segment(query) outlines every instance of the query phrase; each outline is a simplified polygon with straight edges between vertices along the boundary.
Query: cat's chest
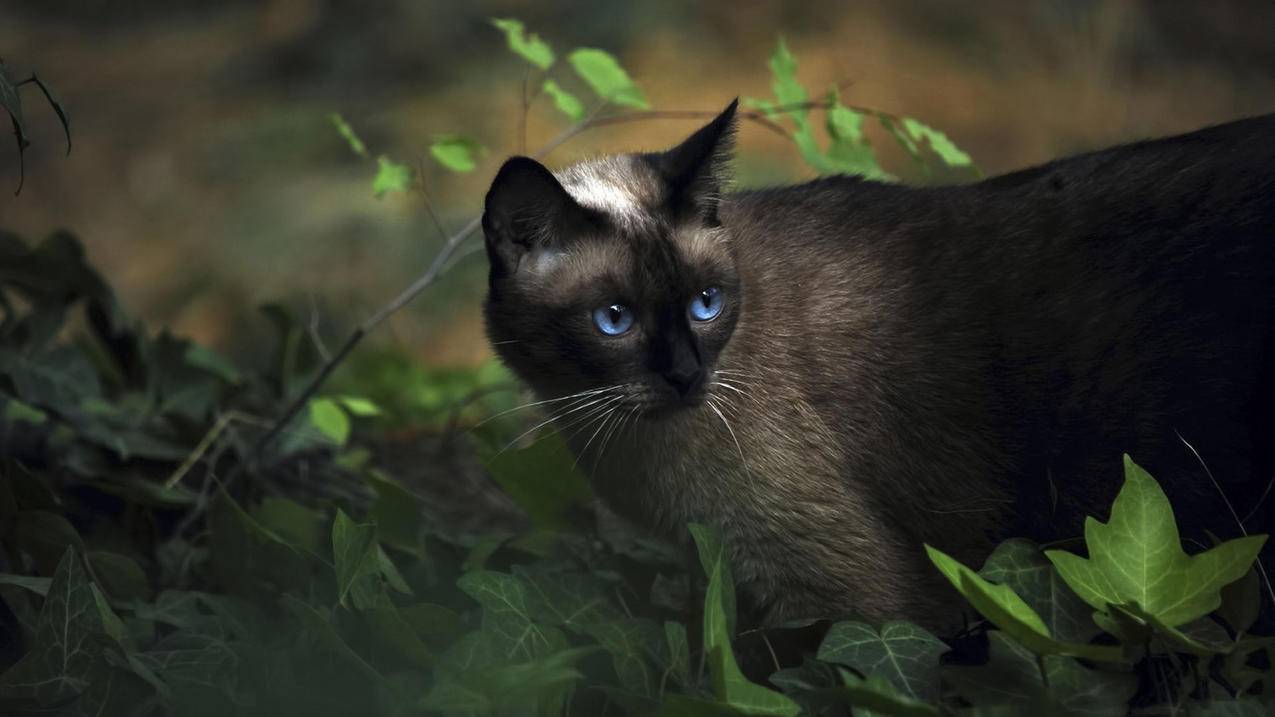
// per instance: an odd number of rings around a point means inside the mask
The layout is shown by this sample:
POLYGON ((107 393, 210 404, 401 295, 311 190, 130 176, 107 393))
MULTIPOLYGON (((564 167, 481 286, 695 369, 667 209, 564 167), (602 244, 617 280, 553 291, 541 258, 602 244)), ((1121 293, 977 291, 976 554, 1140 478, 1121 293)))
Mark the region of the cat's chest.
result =
POLYGON ((585 450, 581 460, 597 491, 618 513, 668 532, 681 532, 689 521, 705 521, 741 529, 771 523, 787 502, 835 502, 841 467, 821 434, 825 430, 817 417, 793 411, 791 403, 781 411, 762 403, 726 402, 716 400, 672 420, 636 426, 615 438, 601 455, 593 457, 585 450))

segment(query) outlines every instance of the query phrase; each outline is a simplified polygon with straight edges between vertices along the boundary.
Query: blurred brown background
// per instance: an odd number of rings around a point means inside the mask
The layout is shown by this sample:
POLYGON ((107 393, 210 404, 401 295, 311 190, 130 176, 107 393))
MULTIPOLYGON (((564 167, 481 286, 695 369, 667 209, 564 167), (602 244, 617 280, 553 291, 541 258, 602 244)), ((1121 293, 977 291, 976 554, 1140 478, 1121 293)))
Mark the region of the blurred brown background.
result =
MULTIPOLYGON (((24 93, 32 146, 26 156, 26 187, 17 198, 17 153, 11 141, 0 142, 0 226, 34 240, 61 226, 76 232, 132 310, 157 329, 164 326, 239 354, 252 353, 263 328, 255 306, 280 299, 311 315, 325 332, 338 337, 422 271, 440 241, 418 193, 374 199, 369 184, 376 167, 353 155, 327 118, 342 112, 373 151, 423 166, 434 206, 449 230, 458 228, 478 211, 485 186, 502 157, 517 150, 519 95, 525 65, 510 53, 487 17, 520 17, 562 56, 578 45, 615 52, 656 108, 716 110, 736 95, 769 97, 768 57, 782 33, 801 62, 800 78, 815 93, 847 80, 846 101, 916 117, 945 132, 990 174, 1129 139, 1186 131, 1203 125, 1275 110, 1275 2, 1117 2, 1042 0, 966 3, 932 0, 766 3, 435 2, 420 0, 288 0, 209 2, 190 0, 5 0, 0 6, 0 54, 19 78, 34 70, 59 94, 71 117, 75 151, 64 158, 61 129, 37 93, 24 93), (472 135, 492 149, 472 175, 451 175, 425 157, 431 136, 455 131, 472 135)), ((438 364, 471 364, 486 356, 478 313, 485 261, 475 253, 377 335, 438 364)), ((550 156, 551 165, 596 152, 664 146, 693 129, 693 122, 659 121, 602 129, 583 135, 550 156)), ((757 127, 744 128, 739 173, 744 184, 787 181, 811 176, 789 144, 757 127)), ((543 99, 529 113, 529 145, 534 147, 565 126, 543 99)))

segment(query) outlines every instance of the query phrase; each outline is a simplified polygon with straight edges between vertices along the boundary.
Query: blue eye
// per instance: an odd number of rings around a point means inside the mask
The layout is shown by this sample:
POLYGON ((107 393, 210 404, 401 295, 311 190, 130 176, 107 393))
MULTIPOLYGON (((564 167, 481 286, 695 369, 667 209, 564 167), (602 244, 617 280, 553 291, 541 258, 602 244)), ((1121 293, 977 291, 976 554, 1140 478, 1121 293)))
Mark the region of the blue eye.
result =
POLYGON ((632 311, 627 307, 620 304, 613 304, 608 306, 593 309, 592 316, 595 326, 604 334, 610 336, 618 336, 628 331, 634 323, 634 316, 632 311))
POLYGON ((721 290, 716 287, 708 287, 697 294, 691 301, 688 308, 690 316, 697 321, 709 321, 717 317, 721 312, 723 305, 723 296, 721 290))

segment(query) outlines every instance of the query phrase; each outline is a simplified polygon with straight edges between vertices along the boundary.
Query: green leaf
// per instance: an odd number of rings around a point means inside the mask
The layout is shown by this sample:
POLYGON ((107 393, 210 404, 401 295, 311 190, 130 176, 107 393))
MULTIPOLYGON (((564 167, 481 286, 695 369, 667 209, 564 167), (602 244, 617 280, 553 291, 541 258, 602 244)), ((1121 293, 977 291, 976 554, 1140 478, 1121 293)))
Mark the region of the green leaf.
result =
POLYGON ((361 611, 360 616, 368 627, 368 635, 375 639, 376 644, 388 647, 413 664, 422 668, 430 668, 435 660, 435 655, 412 627, 403 617, 397 608, 387 602, 361 611))
POLYGON ((841 676, 845 685, 841 689, 849 698, 850 703, 856 707, 855 714, 873 715, 878 714, 902 717, 935 717, 939 714, 937 709, 933 706, 898 693, 889 681, 876 674, 865 679, 841 669, 841 676))
POLYGON ((1215 611, 1221 604, 1220 589, 1241 578, 1254 562, 1267 536, 1251 536, 1227 541, 1193 557, 1183 552, 1172 508, 1159 484, 1125 455, 1125 482, 1113 505, 1108 524, 1089 517, 1084 530, 1089 559, 1063 551, 1045 551, 1067 584, 1086 602, 1099 611, 1106 611, 1107 605, 1132 603, 1167 626, 1176 627, 1215 611))
POLYGON ((212 374, 230 384, 239 384, 242 380, 242 375, 230 360, 218 353, 208 348, 192 342, 187 342, 183 359, 190 365, 212 374))
POLYGON ((45 423, 49 416, 43 411, 16 399, 0 396, 4 401, 3 419, 10 422, 23 422, 38 425, 45 423))
POLYGON ((902 123, 905 130, 910 138, 918 142, 923 141, 927 142, 930 149, 949 167, 972 167, 973 163, 971 157, 956 146, 945 134, 909 117, 903 117, 902 123))
POLYGON ((303 626, 302 638, 312 641, 344 665, 353 669, 367 678, 378 682, 383 679, 379 672, 350 647, 340 635, 333 624, 331 616, 326 612, 322 612, 291 594, 284 594, 280 600, 282 604, 303 626))
POLYGON ((284 589, 308 589, 321 566, 324 570, 328 569, 317 556, 289 542, 273 531, 263 526, 245 511, 223 490, 219 490, 211 510, 210 523, 211 536, 209 565, 219 584, 228 588, 261 595, 276 595, 284 589))
POLYGON ((365 158, 369 156, 365 145, 355 132, 350 124, 339 113, 330 113, 329 118, 342 138, 346 140, 347 144, 354 153, 365 158))
POLYGON ((363 397, 346 395, 335 398, 349 414, 360 417, 371 417, 383 415, 383 411, 371 400, 363 397))
POLYGON ((19 398, 29 404, 53 410, 64 415, 77 413, 80 405, 85 399, 100 397, 101 390, 98 374, 88 357, 73 346, 61 346, 30 357, 5 349, 0 349, 0 374, 7 375, 14 385, 19 398))
POLYGON ((388 193, 400 193, 410 191, 413 181, 413 173, 411 168, 406 165, 395 162, 384 155, 379 155, 377 159, 377 173, 373 180, 373 193, 376 198, 382 198, 388 193))
POLYGON ((718 700, 747 714, 793 716, 800 711, 799 705, 786 696, 751 682, 742 674, 734 656, 726 606, 734 607, 734 587, 730 579, 726 561, 724 544, 718 532, 702 525, 690 524, 690 529, 709 579, 704 606, 703 644, 713 677, 715 694, 718 700))
POLYGON ((978 574, 990 581, 1006 585, 1039 615, 1052 636, 1059 640, 1071 642, 1088 642, 1101 631, 1091 620, 1092 610, 1066 584, 1050 562, 1032 541, 1019 538, 1008 540, 1000 544, 986 561, 978 574))
POLYGON ((1128 713, 1128 703, 1138 687, 1135 676, 1126 672, 1087 669, 1074 659, 1051 655, 1040 658, 1002 632, 991 632, 989 636, 989 658, 987 664, 979 666, 950 666, 944 668, 943 677, 963 698, 980 707, 1006 707, 1016 714, 1119 716, 1128 713), (1046 675, 1041 674, 1042 663, 1046 675))
POLYGON ((526 566, 513 566, 513 572, 525 589, 526 601, 529 617, 545 624, 569 629, 577 632, 591 625, 618 620, 623 615, 611 604, 606 587, 597 576, 573 571, 531 568, 526 566))
POLYGON ((150 583, 146 574, 135 560, 127 555, 106 551, 91 551, 87 554, 88 562, 97 577, 102 581, 104 590, 114 599, 121 601, 147 599, 151 593, 150 583))
POLYGON ((552 99, 556 108, 574 122, 578 122, 584 117, 585 111, 583 104, 572 94, 563 89, 552 79, 546 79, 542 86, 543 91, 552 99))
POLYGON ((51 578, 44 577, 17 575, 4 573, 0 573, 0 585, 12 585, 20 587, 44 597, 47 593, 51 582, 51 578))
POLYGON ((348 439, 351 431, 351 424, 348 416, 334 400, 326 398, 312 399, 309 406, 309 417, 311 425, 323 435, 337 445, 344 445, 348 439))
POLYGON ((612 55, 603 50, 591 48, 581 48, 573 51, 568 58, 570 63, 576 72, 602 100, 618 105, 648 110, 649 104, 641 91, 612 55))
POLYGON ((61 563, 67 547, 74 547, 78 551, 84 551, 84 543, 76 530, 67 519, 56 513, 40 510, 23 510, 14 517, 9 539, 33 557, 39 572, 50 575, 61 563))
POLYGON ((901 695, 921 701, 937 700, 939 683, 939 657, 949 649, 946 645, 923 628, 907 622, 888 622, 883 624, 879 632, 869 625, 859 622, 838 622, 831 627, 818 650, 818 659, 851 667, 868 677, 878 676, 884 679, 901 695))
POLYGON ((526 588, 518 578, 508 574, 485 570, 464 574, 458 581, 458 586, 483 606, 483 629, 492 633, 498 640, 494 647, 509 660, 533 660, 553 653, 566 646, 566 640, 560 631, 534 621, 528 607, 526 588))
POLYGON ((780 36, 776 48, 769 60, 769 66, 772 76, 771 88, 778 108, 791 108, 792 112, 785 112, 785 116, 791 117, 800 129, 807 125, 808 110, 796 110, 793 106, 808 102, 808 94, 797 78, 798 64, 797 58, 789 51, 785 38, 780 36))
POLYGON ((835 89, 829 93, 829 108, 826 113, 826 129, 831 141, 825 157, 829 170, 875 179, 889 180, 894 178, 881 169, 870 144, 863 130, 864 118, 862 114, 841 104, 835 89))
POLYGON ((1230 627, 1238 633, 1246 632, 1256 622, 1260 612, 1262 599, 1260 578, 1255 567, 1249 569, 1241 579, 1224 587, 1221 592, 1222 603, 1217 613, 1225 620, 1230 627))
POLYGON ((1063 642, 1054 639, 1039 615, 1008 586, 989 583, 972 570, 935 548, 926 545, 927 552, 932 562, 981 615, 1024 645, 1040 654, 1060 654, 1102 661, 1117 662, 1123 659, 1120 648, 1063 642))
POLYGON ((690 687, 690 666, 689 643, 686 627, 678 622, 666 621, 664 625, 666 644, 668 652, 667 673, 682 686, 690 687))
POLYGON ((444 135, 435 138, 430 147, 430 153, 434 159, 450 171, 461 173, 467 173, 473 171, 477 165, 477 156, 486 152, 485 148, 475 140, 469 137, 458 135, 444 135))
POLYGON ((350 592, 355 589, 354 604, 360 608, 371 607, 375 600, 375 592, 365 584, 355 591, 356 582, 375 576, 379 570, 379 562, 377 556, 376 529, 374 525, 354 523, 342 510, 338 509, 332 528, 332 545, 337 586, 338 603, 344 607, 350 608, 350 592))
POLYGON ((420 537, 422 522, 422 512, 419 498, 399 484, 386 476, 374 473, 367 480, 376 493, 376 498, 371 510, 371 516, 377 525, 378 535, 385 544, 410 553, 415 556, 422 557, 423 553, 420 537))
POLYGON ((0 703, 15 702, 47 706, 66 703, 89 688, 91 684, 90 676, 101 666, 105 650, 120 650, 110 635, 118 621, 98 598, 84 566, 73 548, 67 546, 55 571, 39 616, 34 643, 20 661, 0 676, 0 703))
POLYGON ((536 34, 525 34, 524 23, 515 19, 501 19, 493 18, 490 22, 504 33, 510 50, 541 70, 547 70, 553 63, 555 58, 550 46, 546 43, 536 34))
POLYGON ((611 655, 615 671, 621 685, 628 691, 648 697, 658 696, 661 681, 662 671, 658 665, 658 658, 665 639, 664 633, 658 624, 652 620, 640 618, 626 618, 607 622, 590 624, 585 631, 592 637, 611 655))
POLYGON ((533 525, 539 528, 558 529, 567 527, 566 514, 571 508, 584 502, 591 494, 587 481, 576 468, 574 459, 560 435, 555 432, 540 438, 525 448, 511 448, 486 458, 484 462, 493 479, 504 489, 511 499, 526 511, 533 525))

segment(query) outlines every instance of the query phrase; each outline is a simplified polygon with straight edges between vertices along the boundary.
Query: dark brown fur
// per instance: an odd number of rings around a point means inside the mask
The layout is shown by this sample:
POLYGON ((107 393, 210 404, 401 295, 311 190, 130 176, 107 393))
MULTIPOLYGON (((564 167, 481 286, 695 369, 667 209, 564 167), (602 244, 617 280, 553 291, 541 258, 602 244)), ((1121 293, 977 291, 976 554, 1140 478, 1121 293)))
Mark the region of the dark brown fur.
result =
POLYGON ((836 176, 796 186, 721 195, 733 109, 669 153, 618 157, 551 175, 527 159, 510 160, 492 187, 484 221, 492 270, 486 313, 489 334, 502 359, 545 400, 616 384, 613 390, 547 405, 551 411, 576 406, 558 421, 602 497, 619 513, 675 537, 691 519, 719 524, 728 537, 738 581, 770 620, 857 612, 874 620, 907 616, 934 625, 950 620, 952 604, 921 548, 927 542, 977 566, 997 540, 1015 534, 1046 540, 1078 536, 1084 515, 1103 516, 1121 481, 1121 453, 1128 452, 1166 486, 1187 536, 1234 535, 1240 530, 1186 440, 1198 450, 1252 532, 1267 529, 1271 511, 1257 503, 1275 473, 1272 450, 1275 332, 1275 117, 1264 117, 1068 159, 971 185, 920 189, 836 176), (620 299, 638 313, 635 335, 604 337, 590 323, 589 310, 620 299), (686 300, 710 283, 726 292, 724 314, 704 326, 686 319, 686 300), (705 384, 683 398, 667 378, 676 367, 700 367, 705 384))

